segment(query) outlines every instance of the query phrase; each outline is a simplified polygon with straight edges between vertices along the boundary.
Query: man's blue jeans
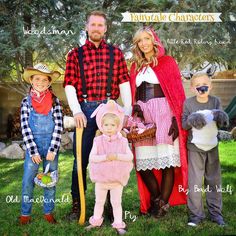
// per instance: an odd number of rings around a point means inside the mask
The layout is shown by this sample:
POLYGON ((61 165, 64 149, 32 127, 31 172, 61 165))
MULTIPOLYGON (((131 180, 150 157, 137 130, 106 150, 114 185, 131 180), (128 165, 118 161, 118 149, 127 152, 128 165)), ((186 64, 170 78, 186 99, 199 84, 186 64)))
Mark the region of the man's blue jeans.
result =
MULTIPOLYGON (((107 102, 105 99, 104 101, 86 102, 88 103, 83 102, 81 103, 81 107, 83 112, 87 118, 87 126, 88 127, 84 128, 82 140, 82 169, 84 188, 86 192, 86 176, 88 163, 89 159, 89 155, 92 148, 93 142, 96 132, 98 128, 97 126, 95 116, 94 118, 90 118, 91 115, 96 108, 102 103, 106 103, 107 102)), ((78 198, 79 200, 79 195, 78 176, 77 171, 76 150, 76 136, 74 131, 74 139, 73 146, 74 158, 75 156, 72 174, 72 180, 71 191, 72 197, 73 199, 78 198)))

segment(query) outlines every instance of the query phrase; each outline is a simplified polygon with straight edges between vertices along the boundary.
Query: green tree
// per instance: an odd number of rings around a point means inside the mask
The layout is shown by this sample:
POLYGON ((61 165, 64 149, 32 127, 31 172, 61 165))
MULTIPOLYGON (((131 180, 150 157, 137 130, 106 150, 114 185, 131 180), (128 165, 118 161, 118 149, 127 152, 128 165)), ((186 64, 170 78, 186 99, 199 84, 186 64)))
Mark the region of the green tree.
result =
POLYGON ((121 14, 127 11, 132 12, 221 12, 222 23, 146 23, 154 27, 166 48, 167 54, 174 56, 177 60, 181 69, 189 64, 194 68, 198 67, 204 61, 223 63, 227 68, 235 68, 235 22, 229 20, 230 14, 235 17, 235 1, 231 0, 227 1, 212 0, 205 2, 200 0, 192 1, 161 0, 157 1, 153 0, 143 1, 139 0, 127 1, 97 0, 94 2, 86 0, 84 1, 60 0, 11 0, 13 1, 2 0, 0 4, 0 61, 1 65, 0 70, 0 81, 8 87, 12 85, 8 81, 15 81, 20 83, 19 87, 13 86, 16 91, 24 95, 28 88, 22 80, 21 76, 24 67, 33 65, 38 62, 45 62, 64 72, 65 67, 66 55, 69 50, 80 45, 85 37, 85 22, 86 14, 93 10, 104 10, 108 17, 108 31, 106 35, 107 40, 115 45, 119 45, 124 52, 130 52, 133 34, 141 26, 146 24, 142 23, 131 23, 121 22, 122 18, 121 14), (219 44, 196 44, 172 43, 171 39, 182 40, 194 39, 212 42, 216 39, 219 41, 230 41, 230 43, 225 45, 219 44), (57 33, 50 33, 57 29, 57 33))

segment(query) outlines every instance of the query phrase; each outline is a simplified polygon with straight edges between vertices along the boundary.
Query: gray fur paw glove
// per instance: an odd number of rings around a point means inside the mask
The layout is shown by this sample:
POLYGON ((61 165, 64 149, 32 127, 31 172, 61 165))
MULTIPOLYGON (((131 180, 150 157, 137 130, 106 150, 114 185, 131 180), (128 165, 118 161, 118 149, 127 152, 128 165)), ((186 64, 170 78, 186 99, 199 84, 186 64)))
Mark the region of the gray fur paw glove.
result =
POLYGON ((189 115, 187 121, 188 125, 189 125, 197 129, 199 129, 203 128, 206 124, 206 122, 203 114, 197 113, 193 113, 189 115))
POLYGON ((216 109, 211 112, 213 112, 213 116, 214 116, 213 120, 217 122, 216 123, 218 127, 219 128, 223 127, 227 127, 229 124, 229 118, 227 114, 226 112, 225 114, 225 112, 221 110, 216 109))

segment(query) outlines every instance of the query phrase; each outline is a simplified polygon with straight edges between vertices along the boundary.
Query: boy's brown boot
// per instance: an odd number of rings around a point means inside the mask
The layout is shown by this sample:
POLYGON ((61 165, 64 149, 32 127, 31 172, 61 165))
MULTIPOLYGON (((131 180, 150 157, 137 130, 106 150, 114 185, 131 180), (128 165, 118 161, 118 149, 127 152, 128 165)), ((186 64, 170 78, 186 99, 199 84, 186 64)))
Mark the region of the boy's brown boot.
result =
POLYGON ((49 213, 51 214, 44 214, 44 218, 48 223, 52 224, 56 224, 57 223, 53 215, 54 214, 49 213))
POLYGON ((31 221, 31 217, 29 216, 25 216, 21 215, 19 218, 19 224, 21 225, 25 225, 30 223, 31 221))

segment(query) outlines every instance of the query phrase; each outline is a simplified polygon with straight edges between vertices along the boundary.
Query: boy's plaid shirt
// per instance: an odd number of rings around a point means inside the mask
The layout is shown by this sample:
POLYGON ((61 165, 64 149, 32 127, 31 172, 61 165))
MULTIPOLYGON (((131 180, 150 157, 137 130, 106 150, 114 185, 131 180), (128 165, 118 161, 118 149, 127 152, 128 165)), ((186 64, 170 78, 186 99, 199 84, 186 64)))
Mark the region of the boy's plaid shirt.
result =
MULTIPOLYGON (((34 138, 31 130, 29 126, 29 117, 30 109, 31 109, 27 100, 27 97, 25 97, 22 102, 21 105, 21 128, 24 142, 28 151, 29 151, 30 157, 34 155, 39 155, 39 153, 35 141, 34 143, 34 138)), ((52 152, 56 155, 59 149, 61 141, 61 134, 63 130, 63 120, 61 108, 60 103, 58 98, 56 98, 56 104, 51 109, 55 124, 54 131, 52 135, 52 138, 50 146, 48 152, 52 152)))

